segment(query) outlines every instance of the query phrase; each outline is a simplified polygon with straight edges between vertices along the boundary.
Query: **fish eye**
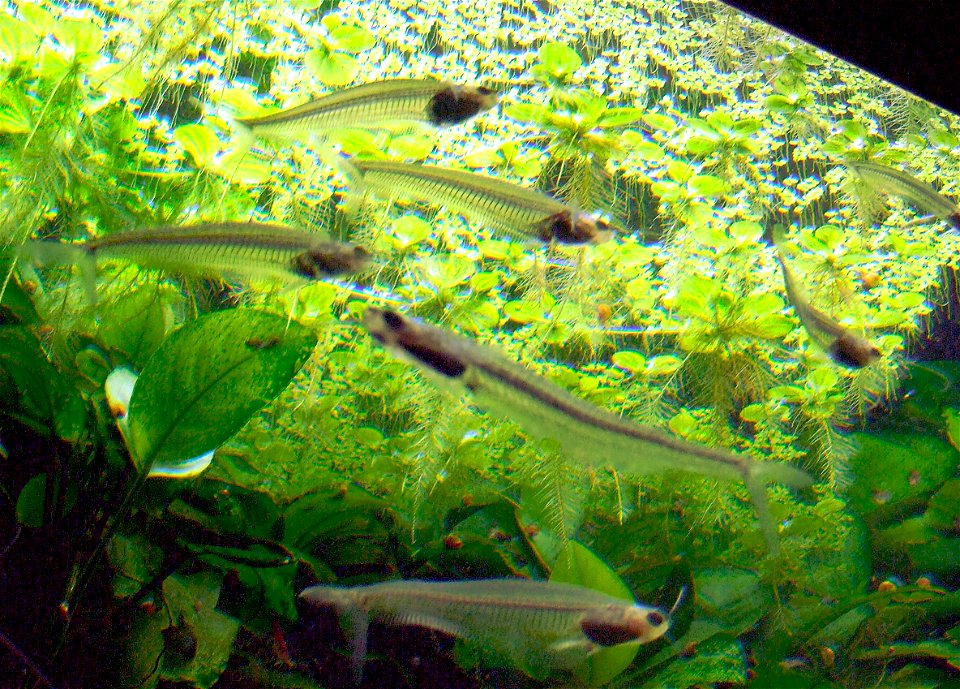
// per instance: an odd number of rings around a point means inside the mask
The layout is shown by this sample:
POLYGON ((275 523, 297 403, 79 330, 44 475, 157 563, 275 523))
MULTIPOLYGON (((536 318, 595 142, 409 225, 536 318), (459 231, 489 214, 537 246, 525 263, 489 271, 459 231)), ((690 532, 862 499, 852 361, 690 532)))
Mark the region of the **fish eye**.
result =
POLYGON ((658 627, 663 624, 666 620, 665 616, 661 612, 657 611, 651 611, 646 615, 646 620, 649 625, 653 627, 658 627))
POLYGON ((390 329, 396 331, 400 330, 403 326, 403 319, 400 315, 393 311, 383 311, 383 320, 390 329))

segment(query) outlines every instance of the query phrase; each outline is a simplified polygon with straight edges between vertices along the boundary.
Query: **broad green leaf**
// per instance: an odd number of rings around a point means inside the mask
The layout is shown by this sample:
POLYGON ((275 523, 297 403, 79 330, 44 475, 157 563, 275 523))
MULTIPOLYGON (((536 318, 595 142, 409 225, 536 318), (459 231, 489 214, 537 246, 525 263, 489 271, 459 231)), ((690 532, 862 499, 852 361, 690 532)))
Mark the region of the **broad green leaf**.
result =
POLYGON ((147 473, 155 462, 169 464, 193 458, 217 448, 238 431, 254 413, 279 394, 289 383, 312 352, 318 339, 308 329, 294 322, 287 327, 286 317, 248 309, 237 309, 207 315, 187 324, 170 335, 147 363, 134 388, 128 419, 134 448, 132 453, 135 466, 147 473))
POLYGON ((625 369, 631 373, 638 373, 644 370, 647 362, 645 357, 638 352, 631 350, 622 350, 613 354, 611 358, 612 363, 619 368, 625 369))
POLYGON ((648 113, 642 117, 642 121, 652 128, 667 132, 671 132, 675 130, 678 125, 675 119, 667 115, 659 113, 648 113))
POLYGON ((186 682, 199 689, 207 689, 215 684, 226 666, 240 625, 238 621, 216 610, 221 586, 220 574, 208 571, 193 575, 173 575, 164 580, 162 587, 164 600, 169 610, 172 625, 165 630, 162 675, 164 679, 175 683, 186 682))
POLYGON ((483 147, 475 150, 464 156, 463 162, 467 167, 476 168, 493 167, 501 164, 503 159, 499 151, 498 147, 483 147))
POLYGON ((270 179, 272 172, 270 164, 260 158, 249 150, 235 149, 228 152, 214 162, 213 170, 229 181, 242 185, 253 186, 258 186, 265 183, 270 179))
POLYGON ((198 169, 203 169, 209 167, 213 161, 214 157, 220 150, 220 142, 213 130, 203 124, 187 124, 176 128, 173 133, 173 138, 190 156, 198 169))
POLYGON ((926 514, 926 521, 933 528, 956 535, 960 535, 960 479, 952 479, 945 483, 930 500, 926 514))
POLYGON ((16 506, 17 521, 24 526, 35 528, 43 527, 44 515, 44 504, 47 474, 38 474, 30 479, 21 490, 17 499, 16 506))
POLYGON ((582 66, 582 60, 577 52, 564 43, 550 42, 542 45, 538 51, 539 65, 550 77, 561 78, 572 73, 582 66))
MULTIPOLYGON (((632 592, 619 576, 605 563, 586 547, 571 540, 556 559, 549 581, 575 584, 596 590, 627 601, 635 602, 632 592)), ((631 664, 639 649, 638 644, 624 644, 614 647, 604 648, 590 656, 586 662, 575 670, 577 677, 590 686, 597 686, 608 682, 619 674, 631 664)))
POLYGON ((549 121, 549 117, 551 113, 550 109, 542 105, 527 103, 516 103, 505 106, 503 111, 506 116, 523 122, 543 123, 549 121))
POLYGON ((697 598, 698 618, 708 620, 732 636, 736 637, 752 628, 762 616, 766 605, 770 602, 767 590, 762 587, 758 576, 753 570, 726 568, 701 570, 694 573, 697 590, 697 598))
POLYGON ((742 646, 738 640, 724 634, 716 634, 697 644, 695 653, 689 658, 680 657, 658 671, 654 679, 642 685, 644 689, 685 689, 689 687, 704 685, 745 685, 747 678, 746 657, 742 646))
POLYGON ((310 51, 306 57, 306 63, 314 72, 319 80, 323 83, 330 86, 344 86, 353 81, 359 69, 358 63, 356 58, 344 52, 330 51, 324 48, 317 48, 310 51))
POLYGON ((146 285, 126 293, 123 298, 107 303, 100 308, 100 325, 98 329, 98 338, 106 346, 124 353, 130 362, 139 369, 160 345, 173 321, 173 312, 164 301, 162 290, 156 285, 146 285))
POLYGON ((374 35, 366 29, 356 24, 344 24, 330 31, 329 40, 336 49, 352 53, 359 53, 368 49, 374 45, 375 41, 374 35))
POLYGON ((431 224, 416 216, 410 215, 404 215, 394 221, 391 233, 397 247, 402 250, 406 250, 428 238, 433 233, 433 228, 431 224))
POLYGON ((869 516, 881 509, 880 514, 895 510, 896 505, 926 494, 942 485, 954 472, 960 456, 948 442, 931 434, 902 431, 883 431, 875 434, 855 433, 860 449, 848 462, 855 478, 848 490, 850 505, 862 515, 869 516))
POLYGON ((597 122, 597 126, 604 128, 613 128, 620 127, 635 123, 641 119, 645 113, 643 108, 624 107, 610 108, 602 113, 597 122))
POLYGON ((115 574, 113 580, 113 594, 120 598, 127 598, 137 593, 158 574, 163 560, 163 550, 140 533, 135 533, 130 535, 116 534, 109 541, 107 553, 111 567, 115 574))
POLYGON ((709 198, 723 195, 727 189, 727 184, 720 178, 710 175, 696 175, 689 180, 688 185, 690 189, 700 196, 709 198))
POLYGON ((529 301, 513 300, 505 303, 503 307, 504 314, 511 320, 517 323, 524 324, 543 321, 543 311, 539 304, 529 301))

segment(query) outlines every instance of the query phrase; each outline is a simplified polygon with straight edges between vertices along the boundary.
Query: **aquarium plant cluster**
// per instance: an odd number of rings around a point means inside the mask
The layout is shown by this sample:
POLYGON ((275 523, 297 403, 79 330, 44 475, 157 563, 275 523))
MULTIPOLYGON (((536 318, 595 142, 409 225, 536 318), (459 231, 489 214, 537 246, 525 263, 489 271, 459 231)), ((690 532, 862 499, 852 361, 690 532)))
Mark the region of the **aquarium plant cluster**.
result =
POLYGON ((864 163, 899 170, 946 199, 960 199, 958 118, 714 2, 665 0, 576 2, 387 0, 374 2, 8 2, 0 18, 0 631, 0 678, 15 687, 347 687, 357 682, 347 621, 297 600, 312 585, 356 586, 394 580, 534 579, 581 585, 670 612, 668 633, 645 644, 614 644, 567 671, 546 675, 493 648, 420 627, 371 624, 363 686, 947 687, 960 670, 960 366, 949 319, 957 305, 955 233, 926 197, 881 188, 855 169, 864 163), (469 396, 450 395, 378 344, 361 325, 370 308, 395 312, 470 338, 583 400, 677 438, 803 469, 817 482, 804 491, 768 486, 779 550, 765 543, 744 486, 685 474, 634 475, 571 460, 556 441, 535 439, 510 420, 479 413, 469 396), (78 266, 29 261, 31 241, 89 245, 137 228, 232 223, 278 224, 363 249, 374 259, 361 271, 289 288, 255 276, 183 276, 121 260, 97 262, 93 296, 78 266), (540 191, 612 228, 610 240, 584 246, 513 238, 441 205, 363 191, 344 160, 397 161, 475 172, 540 191), (251 137, 238 125, 357 85, 424 77, 495 91, 499 103, 453 126, 355 129, 278 139, 251 137), (783 261, 816 312, 869 342, 878 354, 860 367, 840 364, 817 341, 784 281, 783 261))

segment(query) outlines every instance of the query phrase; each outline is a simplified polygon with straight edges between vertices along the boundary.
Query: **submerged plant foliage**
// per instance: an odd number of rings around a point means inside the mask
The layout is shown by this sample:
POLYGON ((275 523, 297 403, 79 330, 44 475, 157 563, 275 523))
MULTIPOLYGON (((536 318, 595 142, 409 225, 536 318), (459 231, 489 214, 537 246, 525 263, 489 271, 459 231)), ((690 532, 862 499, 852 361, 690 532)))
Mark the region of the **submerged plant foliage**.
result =
POLYGON ((952 686, 960 669, 960 371, 955 361, 919 361, 932 341, 942 359, 960 356, 939 329, 956 288, 940 272, 956 270, 956 238, 920 210, 865 186, 843 163, 868 160, 904 169, 952 199, 960 198, 960 122, 749 18, 707 2, 598 0, 589 14, 577 2, 223 2, 211 0, 58 3, 7 1, 0 23, 0 674, 13 687, 349 687, 351 651, 336 616, 298 608, 295 594, 312 584, 358 585, 392 579, 536 578, 577 583, 673 611, 668 639, 604 649, 568 674, 534 678, 489 650, 415 627, 372 626, 364 679, 370 687, 728 686, 860 689, 952 686), (782 552, 768 554, 745 490, 706 479, 582 469, 549 440, 532 441, 510 420, 497 421, 440 392, 374 343, 358 325, 368 304, 401 311, 475 338, 591 403, 690 440, 799 465, 817 479, 807 492, 769 487, 782 552), (245 220, 288 224, 365 246, 377 264, 351 281, 314 282, 295 290, 234 279, 196 281, 118 261, 98 266, 97 303, 89 303, 72 265, 35 266, 18 255, 29 238, 79 242, 137 227, 245 220), (348 154, 471 169, 561 196, 577 213, 598 211, 617 229, 610 242, 588 247, 515 243, 436 205, 360 196, 322 148, 330 143, 348 154), (503 106, 444 130, 351 130, 285 143, 244 141, 231 119, 297 105, 354 83, 426 77, 497 89, 503 106), (838 367, 805 335, 766 240, 774 223, 788 228, 789 258, 817 309, 876 342, 883 358, 861 370, 838 367), (137 381, 120 406, 103 385, 117 369, 137 381))

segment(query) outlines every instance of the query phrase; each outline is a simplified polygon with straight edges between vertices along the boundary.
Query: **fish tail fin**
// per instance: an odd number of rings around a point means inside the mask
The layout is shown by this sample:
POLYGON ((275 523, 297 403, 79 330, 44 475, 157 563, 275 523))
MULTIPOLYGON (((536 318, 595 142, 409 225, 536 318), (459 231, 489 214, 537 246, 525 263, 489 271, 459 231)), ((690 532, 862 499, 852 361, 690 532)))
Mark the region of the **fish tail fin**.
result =
POLYGON ((340 171, 346 181, 347 188, 344 194, 341 208, 345 215, 350 218, 356 217, 362 206, 367 191, 363 173, 353 164, 349 156, 330 147, 321 147, 318 153, 322 161, 340 171))
POLYGON ((355 685, 361 685, 367 650, 368 626, 369 622, 367 614, 356 605, 348 613, 348 628, 346 632, 349 639, 352 651, 351 665, 353 678, 355 685))
POLYGON ((76 264, 79 270, 85 293, 90 304, 95 305, 97 300, 96 293, 96 261, 94 252, 82 244, 73 244, 55 241, 35 240, 28 242, 21 246, 18 252, 18 260, 28 259, 42 265, 61 265, 76 264))
POLYGON ((357 603, 350 589, 334 586, 320 586, 308 587, 298 596, 312 605, 323 608, 333 608, 340 616, 341 624, 352 651, 351 666, 354 683, 358 686, 362 679, 367 650, 368 614, 357 603))
POLYGON ((778 536, 776 526, 771 512, 765 486, 769 483, 780 483, 792 488, 800 489, 808 487, 813 484, 813 479, 805 472, 784 462, 757 462, 751 464, 744 478, 745 484, 757 514, 760 527, 771 555, 775 557, 780 553, 778 536))
POLYGON ((235 126, 235 135, 232 141, 232 145, 237 151, 241 151, 245 153, 250 151, 256 139, 255 135, 252 128, 242 120, 234 118, 233 122, 235 126))

